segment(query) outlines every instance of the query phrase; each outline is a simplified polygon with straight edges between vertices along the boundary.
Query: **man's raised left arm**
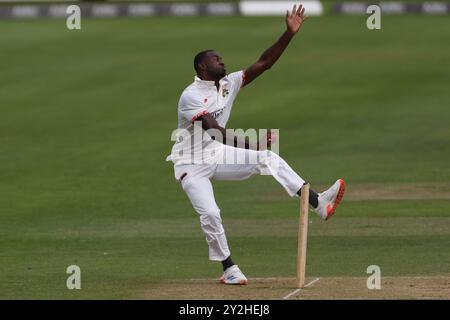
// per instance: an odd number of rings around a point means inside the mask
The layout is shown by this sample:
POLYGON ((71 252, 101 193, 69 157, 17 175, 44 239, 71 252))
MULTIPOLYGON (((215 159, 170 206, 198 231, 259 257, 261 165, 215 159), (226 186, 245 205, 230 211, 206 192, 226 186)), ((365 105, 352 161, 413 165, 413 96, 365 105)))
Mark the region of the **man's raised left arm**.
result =
POLYGON ((277 61, 288 45, 293 37, 299 30, 304 21, 306 21, 308 17, 304 16, 304 12, 305 10, 301 4, 298 8, 294 5, 292 12, 287 11, 285 19, 286 25, 286 30, 276 42, 262 54, 258 61, 245 70, 245 83, 242 85, 247 85, 264 72, 272 67, 275 62, 277 61))

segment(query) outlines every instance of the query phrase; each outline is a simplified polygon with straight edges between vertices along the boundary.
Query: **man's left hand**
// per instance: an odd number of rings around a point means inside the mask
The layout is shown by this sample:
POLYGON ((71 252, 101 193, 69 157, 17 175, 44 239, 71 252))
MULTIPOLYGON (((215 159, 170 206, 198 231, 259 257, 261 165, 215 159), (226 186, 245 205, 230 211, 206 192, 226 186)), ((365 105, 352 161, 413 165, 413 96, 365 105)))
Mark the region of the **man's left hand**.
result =
POLYGON ((286 13, 286 18, 285 18, 287 30, 293 33, 294 34, 296 34, 302 25, 308 18, 308 17, 304 15, 305 10, 302 5, 299 5, 298 10, 296 5, 294 5, 291 13, 290 14, 288 10, 286 13))

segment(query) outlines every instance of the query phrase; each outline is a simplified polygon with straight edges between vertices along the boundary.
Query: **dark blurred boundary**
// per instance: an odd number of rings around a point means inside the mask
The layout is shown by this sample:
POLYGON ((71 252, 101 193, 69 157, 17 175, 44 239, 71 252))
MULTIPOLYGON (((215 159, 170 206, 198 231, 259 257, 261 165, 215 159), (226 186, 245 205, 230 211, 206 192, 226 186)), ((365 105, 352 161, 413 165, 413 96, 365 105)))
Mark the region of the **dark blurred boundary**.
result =
POLYGON ((368 2, 348 1, 346 2, 337 2, 332 7, 332 12, 336 14, 352 15, 353 14, 366 14, 366 10, 369 5, 376 4, 380 6, 382 14, 415 14, 438 15, 450 14, 450 2, 438 1, 416 2, 402 2, 398 1, 376 2, 368 2))
POLYGON ((238 3, 139 3, 109 3, 103 2, 81 3, 77 3, 39 4, 24 4, 18 5, 0 6, 0 19, 7 18, 11 19, 40 18, 56 18, 67 17, 66 9, 69 5, 76 4, 81 8, 81 14, 83 18, 88 17, 139 17, 162 16, 190 16, 213 15, 240 15, 238 3))
POLYGON ((126 319, 140 318, 143 314, 145 318, 158 319, 158 314, 163 319, 259 319, 263 320, 272 319, 293 319, 305 317, 310 314, 320 318, 336 318, 341 316, 347 320, 366 318, 382 319, 388 316, 406 318, 405 319, 430 317, 430 313, 445 315, 448 310, 448 301, 442 300, 438 301, 434 300, 250 300, 161 300, 139 301, 130 300, 124 301, 70 301, 66 300, 56 301, 0 301, 0 306, 4 313, 9 312, 14 315, 23 316, 29 312, 34 316, 41 315, 46 318, 80 319, 88 315, 98 317, 112 316, 126 319), (225 309, 232 310, 224 306, 241 306, 245 307, 256 306, 268 306, 269 313, 260 315, 256 313, 234 314, 225 314, 225 309), (210 317, 204 315, 181 314, 181 308, 187 307, 203 307, 213 308, 214 312, 210 317))
POLYGON ((128 301, 50 301, 0 301, 0 306, 3 312, 21 316, 41 316, 48 318, 80 319, 87 315, 104 318, 109 316, 118 317, 122 319, 131 319, 143 317, 153 319, 230 319, 258 319, 262 320, 275 319, 295 319, 305 317, 310 314, 316 317, 331 319, 341 317, 346 320, 361 319, 382 319, 388 316, 410 319, 415 318, 426 319, 431 313, 445 315, 448 311, 448 301, 422 300, 317 300, 310 301, 306 300, 216 300, 184 300, 180 301, 170 300, 128 301), (260 315, 256 313, 236 314, 224 314, 226 306, 268 306, 269 313, 260 315), (205 315, 181 315, 180 309, 188 307, 203 307, 214 308, 214 312, 209 318, 205 315))
MULTIPOLYGON (((0 20, 7 19, 57 18, 64 18, 68 16, 66 10, 69 5, 75 4, 80 6, 83 18, 130 17, 173 16, 220 16, 253 15, 242 11, 238 0, 221 0, 186 1, 174 2, 162 0, 149 2, 141 1, 112 1, 102 0, 93 2, 87 1, 67 0, 42 2, 38 1, 0 1, 0 20)), ((367 7, 372 4, 379 4, 383 14, 401 15, 406 14, 441 15, 450 15, 450 1, 428 1, 422 2, 414 1, 410 2, 406 1, 362 2, 354 1, 333 2, 321 1, 324 9, 323 14, 350 15, 357 15, 366 14, 367 7)), ((278 2, 268 0, 267 2, 278 2)))

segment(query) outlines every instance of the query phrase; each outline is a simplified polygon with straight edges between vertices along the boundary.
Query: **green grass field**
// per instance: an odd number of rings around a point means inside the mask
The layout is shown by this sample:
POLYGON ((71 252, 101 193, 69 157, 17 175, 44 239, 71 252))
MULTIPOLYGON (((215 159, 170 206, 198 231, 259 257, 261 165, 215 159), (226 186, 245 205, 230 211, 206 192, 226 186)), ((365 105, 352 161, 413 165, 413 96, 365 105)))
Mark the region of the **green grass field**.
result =
MULTIPOLYGON (((220 277, 221 266, 207 260, 207 248, 197 217, 181 187, 175 181, 171 164, 164 161, 171 148, 170 134, 177 124, 177 104, 180 93, 193 79, 192 58, 198 50, 213 48, 221 52, 230 71, 250 65, 278 36, 284 27, 282 18, 206 17, 198 18, 173 18, 82 20, 82 31, 67 31, 64 20, 0 21, 0 192, 0 299, 119 299, 159 298, 144 293, 169 281, 220 277), (82 290, 67 290, 65 269, 74 263, 82 269, 82 290)), ((319 191, 341 176, 346 179, 349 191, 335 217, 325 224, 311 214, 307 275, 321 277, 367 277, 366 267, 373 264, 381 266, 383 276, 450 276, 450 42, 450 21, 448 17, 394 16, 383 18, 381 31, 367 31, 364 17, 329 17, 311 18, 274 68, 242 91, 235 103, 229 128, 280 128, 281 155, 319 191), (388 196, 382 196, 386 189, 395 190, 388 196)), ((295 273, 298 200, 290 199, 271 177, 256 177, 248 181, 215 183, 215 190, 234 258, 249 277, 293 277, 295 273)))

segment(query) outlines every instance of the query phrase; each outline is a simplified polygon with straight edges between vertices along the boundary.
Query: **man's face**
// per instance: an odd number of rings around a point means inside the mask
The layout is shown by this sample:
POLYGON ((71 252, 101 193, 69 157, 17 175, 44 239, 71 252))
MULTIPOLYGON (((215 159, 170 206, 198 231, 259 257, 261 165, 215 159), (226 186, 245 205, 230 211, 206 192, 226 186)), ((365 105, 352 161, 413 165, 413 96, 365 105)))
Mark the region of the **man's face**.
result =
POLYGON ((222 58, 218 52, 214 51, 210 52, 208 52, 203 61, 202 64, 204 64, 206 73, 211 77, 218 80, 226 76, 226 68, 224 63, 223 62, 222 58))

